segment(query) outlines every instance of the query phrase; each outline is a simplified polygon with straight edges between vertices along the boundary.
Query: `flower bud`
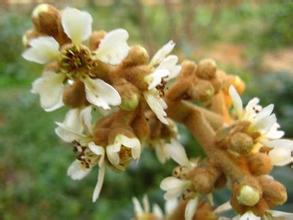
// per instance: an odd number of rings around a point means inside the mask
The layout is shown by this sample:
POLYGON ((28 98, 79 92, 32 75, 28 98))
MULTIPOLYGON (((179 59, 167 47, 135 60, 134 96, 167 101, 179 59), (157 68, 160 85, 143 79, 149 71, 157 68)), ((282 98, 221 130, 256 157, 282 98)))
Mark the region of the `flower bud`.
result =
POLYGON ((94 31, 91 35, 89 41, 89 48, 92 50, 96 50, 98 48, 101 41, 104 37, 106 34, 106 32, 104 31, 94 31))
POLYGON ((120 104, 121 109, 128 111, 132 111, 132 110, 136 109, 137 105, 138 107, 139 102, 140 98, 139 100, 139 95, 135 93, 134 93, 130 96, 132 97, 128 97, 122 96, 122 100, 121 105, 120 104))
POLYGON ((270 158, 267 154, 261 153, 255 153, 257 154, 252 154, 248 155, 248 160, 251 173, 258 176, 268 174, 272 169, 272 163, 270 158))
POLYGON ((190 88, 189 93, 190 96, 194 99, 200 101, 208 101, 214 94, 214 89, 211 83, 207 81, 203 80, 200 80, 195 86, 190 88))
POLYGON ((83 82, 79 81, 77 81, 71 86, 65 89, 63 96, 63 100, 64 104, 73 108, 76 108, 84 106, 88 104, 85 94, 85 90, 83 82))
POLYGON ((60 27, 60 12, 54 7, 48 4, 39 4, 33 11, 32 16, 32 20, 36 30, 40 33, 51 36, 56 37, 58 36, 58 31, 60 27))
POLYGON ((241 187, 239 194, 237 198, 238 202, 241 204, 248 206, 252 206, 256 205, 259 201, 260 199, 260 195, 259 191, 252 187, 248 185, 245 185, 241 187))
POLYGON ((198 66, 197 73, 196 71, 197 76, 203 79, 211 79, 215 77, 217 67, 215 61, 211 59, 204 59, 200 61, 198 66))
POLYGON ((149 57, 148 53, 144 47, 137 45, 130 48, 128 55, 123 61, 122 65, 125 66, 129 66, 140 65, 147 64, 149 61, 149 57))
POLYGON ((245 154, 250 153, 253 147, 253 140, 250 136, 246 134, 241 132, 236 132, 238 133, 233 134, 231 138, 230 139, 230 143, 229 147, 231 150, 236 152, 240 154, 245 154))
POLYGON ((34 30, 29 30, 23 35, 22 40, 22 42, 24 46, 24 47, 28 47, 29 45, 30 40, 34 39, 35 38, 40 36, 41 35, 34 30))

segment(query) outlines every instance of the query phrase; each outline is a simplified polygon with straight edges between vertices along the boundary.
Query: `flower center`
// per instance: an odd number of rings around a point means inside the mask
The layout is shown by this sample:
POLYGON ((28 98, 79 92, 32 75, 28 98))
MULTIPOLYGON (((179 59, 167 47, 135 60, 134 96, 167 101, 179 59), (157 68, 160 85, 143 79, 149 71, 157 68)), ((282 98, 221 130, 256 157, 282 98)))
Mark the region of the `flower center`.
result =
POLYGON ((60 62, 61 70, 61 71, 66 73, 67 74, 69 78, 73 78, 80 77, 80 75, 86 75, 90 74, 90 71, 93 64, 93 61, 91 57, 91 53, 89 49, 87 47, 83 46, 76 47, 75 45, 70 45, 62 49, 62 57, 60 62))
POLYGON ((132 158, 131 153, 131 149, 127 148, 123 146, 122 145, 120 152, 119 151, 120 165, 123 165, 121 166, 126 167, 131 159, 132 158))
POLYGON ((73 142, 74 146, 73 151, 74 151, 76 155, 76 159, 79 160, 82 165, 86 168, 90 168, 97 164, 98 158, 98 156, 92 153, 87 147, 80 145, 80 143, 76 141, 73 142))

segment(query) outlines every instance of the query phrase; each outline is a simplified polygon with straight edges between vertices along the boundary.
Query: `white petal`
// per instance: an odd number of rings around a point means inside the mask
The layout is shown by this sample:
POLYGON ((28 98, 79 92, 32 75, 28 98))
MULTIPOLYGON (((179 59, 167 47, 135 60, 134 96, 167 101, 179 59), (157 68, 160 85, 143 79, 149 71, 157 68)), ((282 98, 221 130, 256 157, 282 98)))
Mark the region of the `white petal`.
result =
POLYGON ((150 213, 150 206, 148 198, 145 194, 143 197, 143 204, 144 210, 146 213, 150 213))
POLYGON ((153 89, 160 84, 161 84, 162 79, 165 77, 167 78, 170 74, 169 70, 167 69, 156 69, 154 72, 149 75, 148 74, 145 78, 145 81, 149 84, 148 88, 149 90, 153 89))
POLYGON ((59 51, 59 45, 57 41, 52 37, 39 37, 30 41, 30 45, 31 47, 26 50, 22 55, 24 59, 41 64, 45 64, 48 63, 53 60, 56 60, 60 54, 59 51))
POLYGON ((80 180, 84 178, 91 170, 91 168, 87 168, 82 165, 79 160, 75 160, 69 167, 67 171, 67 175, 71 177, 74 180, 80 180))
POLYGON ((251 212, 246 212, 246 213, 241 216, 240 216, 239 220, 261 220, 261 217, 259 217, 255 215, 251 212))
POLYGON ((233 104, 233 106, 238 117, 241 117, 243 110, 243 104, 241 98, 238 93, 236 89, 231 85, 229 88, 229 94, 232 100, 233 104))
POLYGON ((128 54, 129 48, 127 42, 128 37, 128 33, 126 30, 122 29, 118 29, 111 31, 106 34, 106 35, 101 41, 101 42, 98 48, 95 53, 96 53, 96 58, 100 60, 105 63, 108 63, 112 65, 116 65, 122 62, 122 61, 128 54))
POLYGON ((270 129, 266 134, 266 137, 269 139, 279 139, 284 136, 285 132, 284 134, 284 131, 280 130, 278 130, 280 127, 281 126, 277 123, 276 123, 272 125, 270 129))
POLYGON ((155 215, 158 220, 163 220, 164 219, 164 215, 162 210, 159 206, 158 204, 154 204, 153 206, 153 210, 152 208, 153 212, 154 216, 155 215))
POLYGON ((103 147, 97 145, 93 142, 90 142, 88 145, 89 149, 95 154, 98 155, 102 155, 100 156, 104 155, 105 151, 103 147))
POLYGON ((219 214, 223 213, 224 212, 228 211, 232 209, 232 207, 230 203, 231 202, 226 202, 222 204, 217 207, 214 211, 214 213, 219 214))
POLYGON ((94 190, 92 200, 94 203, 98 198, 99 196, 103 185, 105 173, 105 168, 106 170, 105 164, 104 164, 100 167, 98 176, 97 181, 97 183, 94 190))
POLYGON ((278 147, 284 148, 288 148, 292 150, 293 150, 293 141, 288 139, 277 139, 279 140, 274 140, 266 142, 265 143, 266 146, 273 148, 280 148, 278 147))
POLYGON ((175 43, 173 41, 169 41, 168 43, 164 45, 161 49, 159 49, 153 57, 150 63, 150 64, 154 66, 159 64, 164 59, 165 59, 168 54, 172 51, 175 46, 175 43))
POLYGON ((260 111, 256 116, 254 120, 255 120, 255 124, 256 123, 261 120, 271 115, 272 111, 273 113, 274 106, 275 105, 271 104, 267 106, 260 111))
POLYGON ((164 198, 167 200, 172 198, 172 199, 177 197, 181 195, 185 189, 187 185, 187 182, 179 179, 175 177, 168 177, 164 179, 163 179, 160 185, 160 187, 161 189, 166 191, 164 198))
POLYGON ((264 118, 263 119, 258 121, 258 122, 254 124, 255 128, 259 129, 266 133, 267 132, 271 129, 274 124, 276 123, 277 119, 275 114, 273 114, 269 116, 264 118))
POLYGON ((31 92, 35 94, 39 94, 40 96, 40 100, 42 108, 46 111, 53 111, 63 106, 63 95, 64 87, 63 82, 65 78, 63 74, 59 74, 51 72, 49 74, 45 74, 41 77, 35 80, 33 83, 31 92))
POLYGON ((106 110, 111 108, 110 107, 109 105, 114 105, 112 106, 119 105, 121 102, 121 98, 119 94, 116 90, 116 89, 102 80, 98 79, 93 79, 87 78, 83 80, 83 81, 85 85, 86 95, 87 100, 92 104, 102 108, 106 110))
POLYGON ((168 108, 164 100, 156 94, 154 94, 154 91, 147 91, 149 92, 144 92, 144 96, 146 101, 151 109, 155 114, 160 121, 165 124, 168 124, 167 115, 167 114, 164 109, 168 108))
POLYGON ((133 203, 134 207, 134 211, 136 216, 139 216, 143 214, 144 213, 143 209, 140 204, 140 203, 137 198, 133 197, 135 198, 132 198, 133 203))
POLYGON ((198 202, 198 198, 194 198, 194 199, 189 200, 186 206, 185 211, 185 220, 192 220, 197 208, 198 202))
POLYGON ((284 166, 293 162, 293 158, 291 154, 292 154, 292 149, 288 149, 280 147, 277 147, 273 149, 269 152, 269 155, 272 161, 273 165, 278 166, 284 166))
POLYGON ((81 121, 83 125, 87 130, 89 134, 92 134, 93 125, 92 124, 92 113, 91 115, 92 106, 89 106, 85 108, 80 112, 80 115, 81 121))
POLYGON ((121 147, 122 146, 115 144, 117 145, 113 144, 115 145, 110 145, 106 147, 107 158, 108 158, 112 165, 117 166, 119 164, 120 160, 118 153, 120 151, 121 147))
POLYGON ((269 211, 271 215, 275 218, 286 220, 292 220, 293 218, 293 213, 289 213, 281 211, 273 210, 271 211, 269 211))
POLYGON ((80 109, 76 108, 77 109, 72 109, 68 111, 62 124, 73 131, 75 131, 77 133, 82 133, 83 131, 84 125, 83 127, 82 121, 80 116, 81 112, 80 109))
POLYGON ((136 138, 128 138, 127 136, 123 135, 117 135, 115 139, 115 143, 119 143, 119 144, 129 148, 131 148, 132 153, 132 157, 135 159, 138 159, 140 157, 141 151, 141 146, 140 141, 136 138))
POLYGON ((156 155, 158 159, 160 162, 160 163, 164 164, 170 157, 168 152, 166 144, 164 140, 161 141, 164 143, 160 143, 160 141, 154 143, 156 155))
POLYGON ((166 148, 168 152, 170 157, 177 163, 182 166, 185 166, 189 167, 190 165, 190 163, 187 157, 184 147, 178 141, 174 140, 173 140, 171 144, 166 144, 166 148))
POLYGON ((163 60, 157 68, 158 69, 167 69, 169 72, 170 73, 167 79, 166 79, 167 81, 176 77, 177 77, 181 70, 181 66, 179 65, 177 65, 178 59, 178 57, 174 55, 169 55, 168 57, 163 60))
POLYGON ((256 111, 257 110, 260 108, 261 108, 258 104, 260 100, 259 99, 259 98, 254 97, 256 98, 251 99, 248 103, 245 108, 245 112, 244 119, 251 121, 256 114, 257 114, 256 111))
POLYGON ((78 132, 67 127, 64 124, 57 122, 55 123, 59 126, 55 129, 55 133, 64 141, 68 143, 70 143, 74 141, 78 141, 79 143, 82 139, 86 138, 86 136, 78 132))
POLYGON ((78 9, 68 7, 62 12, 61 19, 63 29, 66 34, 72 41, 72 42, 77 45, 82 43, 81 42, 86 40, 90 37, 92 30, 92 19, 91 15, 87 12, 78 10, 78 9))
POLYGON ((176 208, 178 204, 178 199, 176 198, 174 199, 170 199, 166 201, 165 206, 165 212, 167 215, 168 216, 172 214, 176 208))

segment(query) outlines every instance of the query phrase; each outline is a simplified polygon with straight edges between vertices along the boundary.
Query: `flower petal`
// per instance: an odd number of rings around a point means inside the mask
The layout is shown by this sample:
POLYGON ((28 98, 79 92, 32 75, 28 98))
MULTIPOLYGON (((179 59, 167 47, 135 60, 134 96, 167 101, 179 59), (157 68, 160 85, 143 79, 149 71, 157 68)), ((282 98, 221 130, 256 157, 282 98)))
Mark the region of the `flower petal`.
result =
POLYGON ((67 7, 67 9, 66 7, 62 13, 61 18, 61 20, 62 26, 66 34, 72 41, 72 42, 77 45, 82 43, 81 42, 86 40, 90 37, 92 30, 92 16, 87 12, 78 10, 78 9, 67 7))
POLYGON ((105 164, 102 164, 102 166, 100 166, 99 172, 97 180, 97 183, 94 190, 92 200, 94 203, 97 200, 100 194, 103 184, 104 180, 105 172, 106 169, 105 164))
POLYGON ((179 65, 177 65, 178 59, 178 57, 174 55, 170 55, 164 59, 157 68, 158 69, 167 69, 169 71, 169 75, 167 79, 166 79, 167 81, 174 78, 179 74, 181 70, 181 66, 179 65))
POLYGON ((162 210, 159 206, 158 204, 154 204, 153 207, 152 211, 153 209, 153 214, 154 214, 157 220, 163 220, 164 219, 164 215, 162 210))
POLYGON ((113 144, 115 145, 110 145, 106 147, 107 158, 108 158, 112 165, 116 166, 120 163, 120 159, 118 154, 119 150, 120 152, 121 146, 117 144, 113 144))
POLYGON ((145 81, 149 84, 148 89, 150 90, 156 88, 160 83, 161 85, 162 80, 164 77, 168 77, 170 74, 169 70, 167 69, 156 69, 154 72, 149 75, 148 74, 145 78, 145 81))
POLYGON ((105 63, 108 63, 112 65, 116 65, 122 62, 122 61, 128 54, 129 48, 127 42, 128 36, 129 36, 127 31, 123 29, 118 29, 111 31, 106 34, 106 35, 101 41, 101 42, 98 48, 95 53, 96 54, 96 58, 100 60, 105 63))
POLYGON ((144 195, 143 198, 142 202, 143 202, 144 211, 147 213, 150 213, 150 206, 149 201, 147 195, 144 195))
POLYGON ((57 59, 60 54, 59 51, 59 45, 57 41, 52 37, 39 37, 30 41, 30 43, 28 43, 32 46, 26 50, 22 55, 24 59, 41 64, 45 64, 48 63, 53 60, 57 59))
POLYGON ((198 198, 194 198, 194 199, 189 200, 186 206, 185 211, 185 220, 192 220, 195 213, 197 209, 198 202, 198 198))
POLYGON ((55 133, 64 141, 68 143, 75 141, 82 142, 80 141, 86 138, 86 136, 74 130, 73 130, 62 123, 57 122, 55 123, 59 126, 55 129, 55 133))
POLYGON ((187 185, 187 182, 179 179, 175 177, 167 177, 161 181, 160 187, 161 189, 166 191, 164 197, 166 200, 175 198, 181 195, 185 189, 187 185))
POLYGON ((191 166, 186 154, 184 147, 178 141, 174 140, 173 140, 171 144, 166 144, 166 148, 170 157, 177 163, 182 166, 186 166, 189 167, 191 166))
POLYGON ((87 100, 92 104, 102 108, 106 110, 110 109, 110 105, 119 105, 121 102, 121 98, 119 94, 116 90, 116 89, 102 80, 98 79, 92 79, 88 77, 89 78, 83 79, 84 85, 85 83, 86 96, 87 100))
POLYGON ((233 106, 238 117, 241 117, 242 116, 243 108, 243 104, 241 98, 238 93, 234 86, 231 85, 229 88, 229 94, 232 100, 233 104, 233 106))
POLYGON ((167 114, 164 109, 168 108, 164 100, 157 94, 156 95, 156 91, 146 91, 148 92, 144 92, 144 96, 146 101, 151 109, 155 114, 160 121, 165 124, 168 124, 167 115, 167 114))
POLYGON ((99 156, 100 156, 104 157, 105 151, 106 150, 102 147, 97 145, 93 142, 90 142, 88 145, 89 149, 95 154, 99 156))
POLYGON ((144 212, 142 206, 141 207, 140 203, 136 197, 132 198, 132 199, 134 207, 134 210, 136 217, 142 215, 144 212))
POLYGON ((85 108, 80 112, 80 115, 81 121, 83 125, 87 130, 89 134, 92 134, 93 125, 92 124, 92 113, 91 115, 92 106, 89 106, 85 108))
POLYGON ((288 149, 281 147, 277 147, 273 149, 268 154, 271 159, 273 165, 278 166, 284 166, 293 162, 293 160, 292 153, 293 149, 288 148, 288 149))
POLYGON ((42 108, 46 111, 53 111, 63 106, 63 95, 64 87, 63 82, 65 78, 66 77, 62 74, 57 74, 53 72, 46 72, 43 76, 35 80, 33 83, 31 92, 35 94, 39 94, 40 96, 40 100, 42 108))
POLYGON ((69 167, 67 171, 67 175, 71 177, 74 180, 80 180, 84 178, 91 170, 91 168, 87 168, 82 165, 79 160, 75 160, 69 167))
POLYGON ((249 212, 251 211, 247 212, 244 214, 240 216, 239 220, 261 220, 261 217, 259 217, 255 215, 251 212, 249 212))
POLYGON ((153 57, 150 63, 150 64, 154 66, 160 64, 173 49, 175 47, 175 43, 173 41, 169 41, 168 43, 163 46, 163 47, 159 49, 153 57))

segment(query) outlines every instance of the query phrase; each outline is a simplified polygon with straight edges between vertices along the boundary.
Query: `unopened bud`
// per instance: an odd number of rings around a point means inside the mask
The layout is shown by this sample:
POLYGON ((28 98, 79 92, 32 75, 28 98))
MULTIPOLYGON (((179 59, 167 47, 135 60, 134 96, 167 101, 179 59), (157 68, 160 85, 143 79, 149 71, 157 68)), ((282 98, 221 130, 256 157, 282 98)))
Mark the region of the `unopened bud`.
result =
POLYGON ((121 106, 120 104, 121 109, 128 111, 132 111, 133 110, 138 106, 139 102, 139 96, 135 93, 130 97, 123 97, 122 95, 122 99, 121 106))
POLYGON ((137 45, 135 46, 133 46, 129 51, 128 55, 123 62, 123 64, 121 65, 125 66, 140 65, 145 64, 149 62, 149 57, 148 53, 144 47, 137 45))
POLYGON ((48 4, 39 4, 33 11, 32 16, 32 20, 36 30, 40 33, 55 37, 57 37, 60 24, 60 12, 54 7, 48 4))
POLYGON ((272 163, 270 158, 267 154, 263 153, 255 153, 257 154, 252 154, 248 155, 248 158, 250 170, 252 173, 253 174, 258 176, 268 174, 272 169, 272 163))
POLYGON ((194 87, 193 86, 189 92, 189 95, 194 99, 200 101, 206 101, 210 99, 214 94, 214 89, 211 83, 207 81, 203 80, 200 80, 198 84, 197 83, 194 87))
POLYGON ((246 134, 241 132, 236 132, 238 133, 233 134, 230 140, 230 144, 229 147, 231 150, 236 152, 240 154, 248 154, 246 153, 252 152, 251 151, 253 147, 253 140, 250 136, 246 134))
POLYGON ((259 191, 252 187, 248 185, 245 185, 241 187, 239 195, 237 198, 238 202, 241 204, 248 206, 252 206, 256 205, 259 201, 260 199, 260 195, 259 191))
POLYGON ((211 79, 215 77, 217 67, 215 61, 211 59, 204 59, 199 62, 198 68, 196 73, 198 77, 202 78, 203 79, 211 79))
POLYGON ((106 34, 106 32, 104 31, 94 31, 91 35, 89 41, 89 46, 91 50, 96 50, 98 48, 101 41, 104 37, 106 34))

